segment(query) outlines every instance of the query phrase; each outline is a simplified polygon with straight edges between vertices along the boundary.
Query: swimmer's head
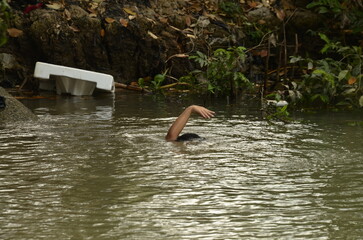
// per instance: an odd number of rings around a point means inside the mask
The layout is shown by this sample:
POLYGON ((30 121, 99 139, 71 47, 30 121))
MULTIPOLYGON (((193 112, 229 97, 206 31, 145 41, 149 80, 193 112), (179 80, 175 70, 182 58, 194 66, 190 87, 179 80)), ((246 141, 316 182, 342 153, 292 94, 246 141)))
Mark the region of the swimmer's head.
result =
POLYGON ((204 138, 203 138, 196 134, 192 133, 186 133, 180 136, 176 139, 177 142, 192 141, 198 141, 206 139, 204 138))

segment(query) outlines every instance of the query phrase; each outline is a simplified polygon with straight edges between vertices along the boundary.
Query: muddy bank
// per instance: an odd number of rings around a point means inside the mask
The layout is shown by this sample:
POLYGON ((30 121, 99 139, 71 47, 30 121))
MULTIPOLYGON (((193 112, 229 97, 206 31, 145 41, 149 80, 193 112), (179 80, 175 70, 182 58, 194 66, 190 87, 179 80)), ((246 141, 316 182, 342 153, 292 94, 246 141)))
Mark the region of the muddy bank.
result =
POLYGON ((32 1, 36 4, 43 3, 40 7, 24 13, 25 4, 13 3, 14 14, 13 27, 16 31, 11 34, 9 43, 0 50, 0 52, 12 55, 17 61, 16 68, 5 70, 7 85, 26 84, 36 87, 36 82, 31 76, 36 61, 41 61, 111 74, 117 82, 128 83, 142 77, 154 76, 167 70, 169 75, 178 78, 193 70, 193 65, 187 57, 197 51, 208 52, 215 48, 242 45, 249 47, 253 44, 248 34, 245 22, 249 21, 272 26, 281 24, 281 17, 276 9, 289 8, 285 13, 294 15, 290 22, 292 27, 298 24, 305 26, 313 26, 317 21, 312 14, 303 13, 305 21, 296 16, 302 12, 289 3, 297 1, 275 1, 285 3, 286 6, 261 3, 255 6, 251 6, 246 3, 242 12, 237 12, 227 6, 221 7, 221 1, 215 0, 206 1, 186 0, 171 1, 163 0, 77 1, 32 1))

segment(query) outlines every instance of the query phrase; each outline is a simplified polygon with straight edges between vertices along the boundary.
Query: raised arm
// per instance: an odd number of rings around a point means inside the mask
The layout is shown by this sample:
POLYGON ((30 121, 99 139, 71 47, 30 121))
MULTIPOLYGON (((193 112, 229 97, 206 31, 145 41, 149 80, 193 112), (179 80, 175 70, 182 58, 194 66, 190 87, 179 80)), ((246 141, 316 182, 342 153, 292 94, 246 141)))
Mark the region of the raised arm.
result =
POLYGON ((192 106, 187 107, 179 116, 171 126, 168 131, 167 136, 166 134, 165 139, 168 141, 172 141, 176 140, 188 121, 190 116, 192 113, 196 113, 203 117, 203 118, 208 119, 214 116, 215 112, 211 111, 204 107, 195 105, 190 105, 192 106))

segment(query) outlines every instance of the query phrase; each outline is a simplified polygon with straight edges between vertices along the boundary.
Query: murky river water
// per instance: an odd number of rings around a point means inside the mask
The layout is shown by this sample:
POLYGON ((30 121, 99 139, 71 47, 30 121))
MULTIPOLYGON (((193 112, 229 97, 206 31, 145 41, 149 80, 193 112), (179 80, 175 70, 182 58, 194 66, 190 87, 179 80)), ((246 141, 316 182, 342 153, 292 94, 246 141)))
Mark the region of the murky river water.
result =
POLYGON ((173 143, 164 141, 164 136, 170 124, 188 103, 184 101, 155 100, 151 96, 117 93, 114 99, 102 97, 79 98, 75 97, 58 97, 54 100, 38 99, 23 102, 41 117, 38 123, 22 123, 0 126, 0 239, 230 239, 360 239, 363 235, 363 127, 353 126, 356 121, 363 121, 362 115, 336 114, 301 115, 296 123, 271 125, 261 119, 257 108, 240 105, 213 102, 207 106, 216 111, 218 116, 210 120, 193 117, 186 128, 186 132, 194 132, 206 137, 206 141, 194 143, 173 143))

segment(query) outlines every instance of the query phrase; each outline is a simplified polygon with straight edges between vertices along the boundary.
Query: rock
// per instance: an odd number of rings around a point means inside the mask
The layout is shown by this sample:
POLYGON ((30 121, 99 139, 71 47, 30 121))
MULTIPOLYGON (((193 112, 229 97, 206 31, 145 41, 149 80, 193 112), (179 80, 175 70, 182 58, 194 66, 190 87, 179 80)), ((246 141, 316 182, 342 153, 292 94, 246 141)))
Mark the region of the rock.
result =
POLYGON ((289 26, 291 30, 295 29, 295 32, 297 28, 299 32, 304 32, 309 29, 316 29, 322 26, 325 20, 323 16, 307 10, 305 9, 298 9, 291 18, 290 23, 291 26, 289 26))
POLYGON ((79 6, 75 5, 70 5, 68 9, 70 15, 69 17, 73 19, 78 19, 83 17, 87 17, 89 14, 83 9, 79 6))
POLYGON ((280 22, 278 19, 270 9, 266 7, 262 7, 253 10, 248 13, 247 16, 250 22, 258 22, 263 20, 268 26, 275 26, 279 24, 280 22))
POLYGON ((0 65, 2 69, 11 69, 15 68, 18 64, 14 55, 6 53, 0 53, 0 65))
POLYGON ((4 53, 0 53, 0 86, 10 88, 15 87, 16 84, 20 81, 18 71, 22 70, 14 55, 12 54, 4 53))
POLYGON ((0 96, 1 96, 5 98, 5 108, 1 108, 0 111, 0 123, 10 123, 20 121, 34 121, 38 119, 38 117, 29 109, 7 92, 4 88, 0 87, 0 96))
MULTIPOLYGON (((290 27, 290 31, 293 32, 297 31, 304 32, 308 29, 315 29, 321 25, 324 19, 323 20, 322 16, 306 9, 300 8, 295 9, 295 8, 283 10, 286 15, 285 19, 289 19, 287 27, 290 27)), ((257 23, 263 21, 265 25, 270 27, 275 26, 279 26, 282 22, 276 15, 276 9, 271 8, 265 7, 258 8, 251 11, 247 14, 249 21, 257 23)))
POLYGON ((276 103, 276 107, 283 107, 289 104, 288 103, 288 102, 284 100, 281 100, 276 103))

